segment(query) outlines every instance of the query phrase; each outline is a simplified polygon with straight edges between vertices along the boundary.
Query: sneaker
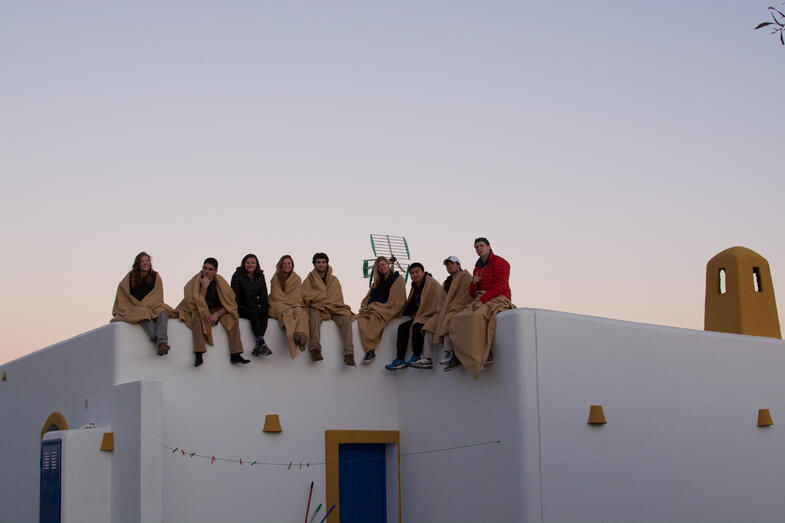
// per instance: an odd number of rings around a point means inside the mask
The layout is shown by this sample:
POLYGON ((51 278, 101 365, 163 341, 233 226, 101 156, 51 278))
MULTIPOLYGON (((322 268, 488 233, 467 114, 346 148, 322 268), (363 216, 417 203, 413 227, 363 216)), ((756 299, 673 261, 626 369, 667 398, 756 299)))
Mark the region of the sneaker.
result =
POLYGON ((483 368, 493 365, 494 362, 493 353, 494 352, 490 351, 488 357, 485 362, 483 368))
POLYGON ((453 353, 452 351, 448 351, 447 353, 446 351, 443 357, 440 361, 440 365, 445 365, 449 364, 449 363, 453 357, 453 353))
POLYGON ((457 357, 453 356, 453 358, 449 361, 444 369, 445 373, 456 369, 462 366, 461 362, 459 361, 457 357))
POLYGON ((273 354, 273 353, 270 348, 265 344, 267 343, 262 342, 260 349, 261 356, 268 356, 273 354))
POLYGON ((257 345, 253 348, 252 353, 252 355, 258 357, 262 355, 262 353, 261 349, 259 345, 257 345))
POLYGON ((345 354, 344 359, 344 363, 349 366, 355 366, 354 354, 345 354))
POLYGON ((392 371, 398 370, 398 369, 407 367, 409 365, 403 360, 395 358, 390 364, 385 365, 385 369, 392 371))
POLYGON ((413 354, 412 354, 410 358, 407 361, 406 359, 406 364, 407 366, 411 366, 412 364, 420 359, 419 357, 413 354))
POLYGON ((375 358, 375 350, 371 350, 366 353, 364 358, 363 361, 364 364, 368 364, 372 362, 375 358))
POLYGON ((324 359, 320 348, 314 348, 316 349, 311 349, 311 353, 312 359, 314 362, 318 361, 322 361, 324 359))
POLYGON ((231 363, 235 363, 246 364, 250 362, 250 360, 243 358, 242 354, 240 353, 236 353, 238 354, 231 354, 230 359, 231 363))
POLYGON ((430 358, 423 357, 418 360, 410 364, 411 367, 419 369, 433 369, 432 359, 430 358))

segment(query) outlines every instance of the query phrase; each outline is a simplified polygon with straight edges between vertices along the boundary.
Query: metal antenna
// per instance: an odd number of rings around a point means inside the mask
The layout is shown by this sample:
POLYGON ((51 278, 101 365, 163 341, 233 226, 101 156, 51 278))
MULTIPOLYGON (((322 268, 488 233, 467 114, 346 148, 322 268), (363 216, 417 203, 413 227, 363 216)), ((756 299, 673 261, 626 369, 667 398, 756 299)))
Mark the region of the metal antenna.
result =
MULTIPOLYGON (((393 236, 386 234, 371 234, 370 239, 372 250, 375 257, 384 256, 389 259, 393 268, 397 267, 405 276, 405 283, 408 279, 408 273, 410 258, 410 253, 407 240, 402 236, 393 236)), ((376 258, 363 260, 363 278, 369 278, 369 287, 373 284, 373 264, 376 258)))

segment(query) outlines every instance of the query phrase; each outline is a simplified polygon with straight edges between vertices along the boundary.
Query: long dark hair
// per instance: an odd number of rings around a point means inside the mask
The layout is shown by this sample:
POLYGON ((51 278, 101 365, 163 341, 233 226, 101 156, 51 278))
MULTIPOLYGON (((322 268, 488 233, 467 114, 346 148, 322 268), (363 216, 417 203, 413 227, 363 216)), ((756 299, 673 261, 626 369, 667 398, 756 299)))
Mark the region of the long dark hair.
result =
POLYGON ((152 267, 152 260, 149 254, 142 250, 135 258, 132 267, 130 279, 130 287, 133 289, 144 283, 148 285, 152 285, 154 281, 154 276, 155 272, 152 267), (141 260, 143 256, 147 256, 151 260, 151 265, 147 275, 143 279, 140 267, 141 260))
POLYGON ((245 263, 249 258, 253 258, 256 262, 256 269, 254 272, 253 276, 260 277, 264 274, 260 266, 259 260, 255 254, 246 254, 242 259, 240 267, 243 273, 247 274, 247 271, 245 269, 245 263))

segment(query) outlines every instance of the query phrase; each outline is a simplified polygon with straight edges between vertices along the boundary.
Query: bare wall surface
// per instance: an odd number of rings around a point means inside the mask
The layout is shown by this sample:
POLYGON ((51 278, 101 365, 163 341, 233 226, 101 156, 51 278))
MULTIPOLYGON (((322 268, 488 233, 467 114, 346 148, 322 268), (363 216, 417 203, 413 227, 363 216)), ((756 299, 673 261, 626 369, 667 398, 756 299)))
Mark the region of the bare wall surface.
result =
POLYGON ((111 390, 113 386, 113 338, 109 327, 102 327, 0 366, 0 375, 6 371, 6 381, 0 383, 0 455, 3 465, 0 469, 0 491, 2 511, 1 520, 12 522, 37 521, 39 512, 39 467, 41 431, 51 412, 58 411, 63 414, 70 428, 77 428, 89 422, 99 425, 110 425, 111 390))
MULTIPOLYGON (((345 367, 337 327, 328 321, 322 327, 325 362, 313 363, 306 353, 291 362, 281 329, 271 320, 267 339, 276 354, 243 366, 229 364, 226 333, 217 327, 203 367, 194 369, 190 332, 179 322, 170 323, 171 354, 161 359, 138 326, 115 323, 2 366, 8 381, 0 383, 0 458, 9 465, 0 468, 3 517, 13 521, 36 521, 38 510, 38 462, 41 426, 51 411, 62 411, 72 429, 90 421, 116 430, 116 449, 112 459, 113 521, 135 520, 135 514, 162 521, 290 521, 304 516, 310 482, 315 482, 312 508, 325 501, 324 434, 325 429, 400 430, 403 521, 781 521, 785 510, 785 454, 781 453, 785 440, 777 427, 757 428, 757 409, 769 408, 776 424, 785 411, 785 342, 773 339, 652 326, 541 310, 519 309, 500 314, 494 348, 497 362, 475 381, 462 369, 449 373, 411 369, 389 373, 382 366, 393 357, 397 319, 385 333, 373 365, 345 367), (586 424, 590 404, 603 404, 608 424, 597 427, 586 424), (266 414, 279 414, 284 433, 264 434, 261 430, 266 414), (217 462, 188 455, 193 452, 217 458, 217 462), (186 450, 187 455, 164 450, 164 446, 186 450)), ((241 322, 244 346, 253 346, 249 325, 241 322)), ((355 324, 355 351, 358 362, 362 355, 355 324)))
POLYGON ((524 388, 526 376, 535 376, 534 362, 526 362, 525 343, 533 344, 532 315, 506 312, 500 315, 494 344, 495 364, 485 370, 477 381, 464 368, 445 373, 438 362, 442 355, 441 349, 434 353, 437 364, 433 370, 407 368, 392 373, 397 385, 402 448, 401 473, 403 480, 403 521, 467 521, 502 522, 520 520, 526 510, 537 512, 539 497, 529 500, 524 494, 524 475, 531 467, 539 471, 535 447, 532 464, 526 460, 524 440, 531 435, 526 433, 525 416, 536 409, 536 395, 529 395, 524 388), (452 450, 437 450, 461 446, 452 450))
POLYGON ((732 521, 782 521, 785 516, 785 436, 777 425, 763 429, 756 426, 758 408, 770 408, 775 422, 785 422, 785 342, 780 340, 646 325, 546 311, 536 311, 542 446, 543 520, 549 522, 589 521, 593 522, 732 521), (586 422, 590 404, 603 404, 607 425, 590 427, 586 422))
POLYGON ((193 368, 191 333, 180 321, 170 321, 170 343, 172 350, 167 357, 158 357, 138 326, 114 323, 117 338, 116 383, 150 380, 163 382, 163 445, 209 456, 244 461, 244 465, 191 457, 163 450, 164 521, 214 522, 224 520, 235 522, 275 522, 297 520, 304 517, 311 480, 315 483, 311 509, 325 502, 324 432, 328 429, 397 430, 399 426, 395 382, 383 369, 384 359, 392 356, 395 328, 387 328, 376 361, 367 367, 360 364, 363 354, 354 323, 355 354, 359 364, 354 368, 344 365, 338 329, 331 321, 324 322, 322 328, 323 362, 313 363, 309 353, 300 353, 292 362, 282 331, 276 321, 270 320, 266 339, 275 354, 266 358, 251 357, 249 352, 254 343, 249 323, 240 320, 245 356, 253 361, 245 366, 229 363, 227 335, 221 326, 212 329, 216 347, 208 347, 203 367, 193 368), (261 433, 266 414, 279 414, 283 431, 279 434, 261 433), (286 463, 282 467, 264 463, 286 463))
POLYGON ((163 522, 163 451, 162 444, 163 418, 163 387, 161 382, 136 381, 117 385, 113 391, 112 419, 115 447, 112 453, 112 522, 119 523, 140 521, 155 523, 163 522))
POLYGON ((44 435, 44 440, 57 439, 61 440, 61 523, 75 523, 111 521, 111 475, 112 453, 99 451, 104 431, 102 427, 82 429, 73 429, 49 432, 44 435))

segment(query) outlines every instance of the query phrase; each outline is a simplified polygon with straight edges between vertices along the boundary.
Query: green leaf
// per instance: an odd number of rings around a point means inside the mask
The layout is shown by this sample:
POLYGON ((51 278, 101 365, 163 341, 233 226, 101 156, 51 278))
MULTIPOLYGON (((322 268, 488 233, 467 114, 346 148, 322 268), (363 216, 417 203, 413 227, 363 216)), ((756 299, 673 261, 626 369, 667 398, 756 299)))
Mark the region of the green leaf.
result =
POLYGON ((755 27, 756 30, 766 26, 771 25, 774 23, 772 22, 764 22, 755 27))

